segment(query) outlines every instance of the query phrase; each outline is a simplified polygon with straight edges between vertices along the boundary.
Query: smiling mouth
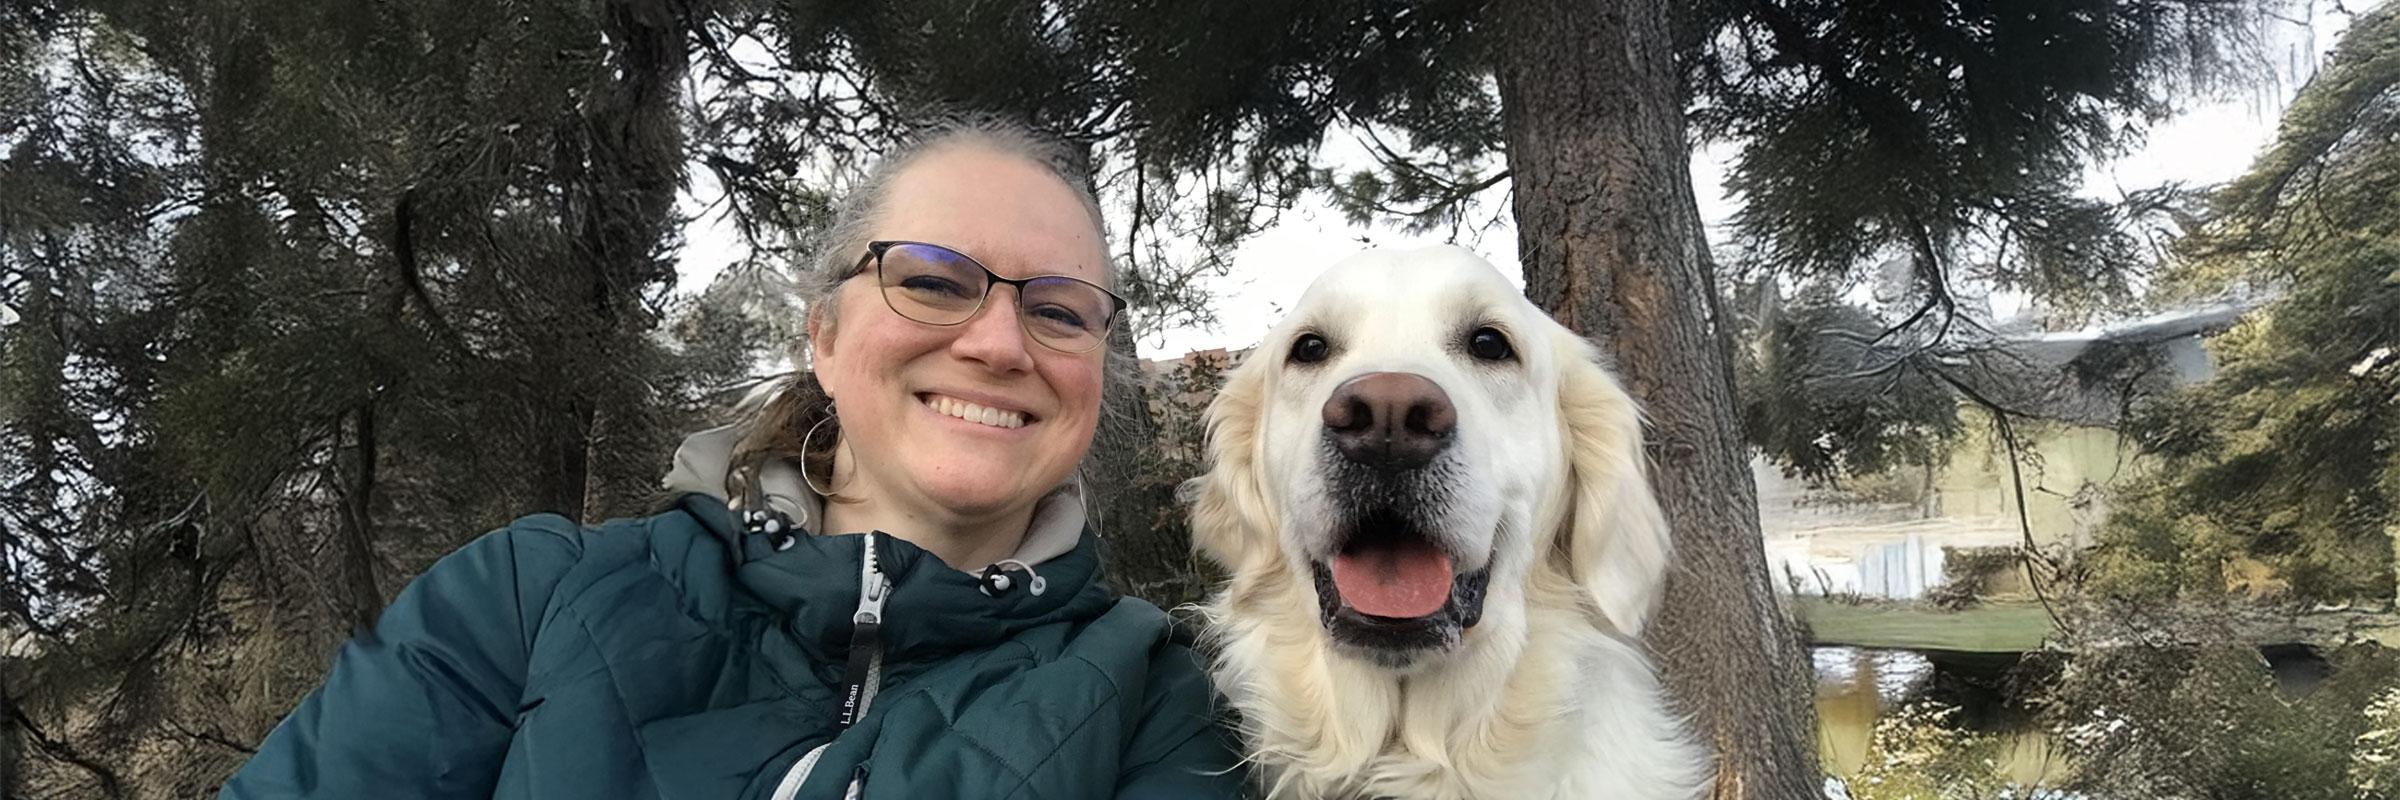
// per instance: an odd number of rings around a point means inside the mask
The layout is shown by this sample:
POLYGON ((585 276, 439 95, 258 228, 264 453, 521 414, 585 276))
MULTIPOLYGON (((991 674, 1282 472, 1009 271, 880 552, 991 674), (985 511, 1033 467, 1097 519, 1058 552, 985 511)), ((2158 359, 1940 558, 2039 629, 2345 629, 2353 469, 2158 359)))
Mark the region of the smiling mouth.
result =
POLYGON ((1421 651, 1443 650, 1457 644, 1465 630, 1480 622, 1490 567, 1460 574, 1452 557, 1423 531, 1396 512, 1378 511, 1361 514, 1344 537, 1342 546, 1330 561, 1311 564, 1323 624, 1339 643, 1363 649, 1371 660, 1391 666, 1403 666, 1421 651))
POLYGON ((988 407, 944 395, 929 393, 919 393, 916 398, 928 408, 940 414, 994 428, 1015 429, 1032 423, 1034 419, 1031 415, 1023 412, 988 407))

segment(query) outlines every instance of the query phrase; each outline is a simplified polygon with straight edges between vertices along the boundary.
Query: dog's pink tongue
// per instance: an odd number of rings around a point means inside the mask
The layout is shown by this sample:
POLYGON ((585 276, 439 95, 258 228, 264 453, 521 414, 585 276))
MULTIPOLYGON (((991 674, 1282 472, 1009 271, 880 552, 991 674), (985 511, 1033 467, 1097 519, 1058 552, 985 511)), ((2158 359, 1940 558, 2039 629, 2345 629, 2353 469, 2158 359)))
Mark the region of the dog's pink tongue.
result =
POLYGON ((1449 557, 1426 541, 1407 541, 1389 545, 1354 548, 1335 557, 1331 574, 1344 602, 1361 613, 1386 618, 1417 618, 1435 613, 1443 607, 1452 591, 1453 567, 1449 557))

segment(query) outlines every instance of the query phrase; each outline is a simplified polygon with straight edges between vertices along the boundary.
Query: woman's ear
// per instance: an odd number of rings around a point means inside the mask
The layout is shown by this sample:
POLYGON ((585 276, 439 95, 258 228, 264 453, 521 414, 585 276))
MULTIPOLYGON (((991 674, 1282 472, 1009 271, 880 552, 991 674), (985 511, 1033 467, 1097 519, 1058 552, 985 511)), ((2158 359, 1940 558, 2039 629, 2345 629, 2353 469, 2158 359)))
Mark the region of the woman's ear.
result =
POLYGON ((820 304, 811 304, 806 312, 805 323, 805 336, 807 347, 808 362, 811 366, 820 363, 832 344, 829 339, 832 333, 832 325, 826 320, 820 304))
POLYGON ((1233 370, 1206 412, 1208 469, 1204 474, 1187 482, 1181 492, 1192 500, 1190 524, 1193 547, 1228 570, 1240 573, 1246 560, 1273 556, 1273 520, 1266 510, 1257 463, 1258 439, 1266 370, 1273 359, 1253 358, 1233 370))
POLYGON ((1658 604, 1672 551, 1670 531, 1648 483, 1639 408, 1615 378, 1601 366, 1596 350, 1585 340, 1560 326, 1552 348, 1560 368, 1559 412, 1567 447, 1570 493, 1565 535, 1560 540, 1569 573, 1613 626, 1626 635, 1638 635, 1658 604))

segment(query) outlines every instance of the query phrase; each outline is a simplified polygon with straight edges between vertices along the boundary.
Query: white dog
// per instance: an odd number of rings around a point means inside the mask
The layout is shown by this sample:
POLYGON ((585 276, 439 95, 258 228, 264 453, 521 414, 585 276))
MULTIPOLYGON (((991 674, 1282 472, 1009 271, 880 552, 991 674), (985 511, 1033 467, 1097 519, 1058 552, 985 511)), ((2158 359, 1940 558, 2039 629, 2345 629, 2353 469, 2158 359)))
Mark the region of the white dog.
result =
POLYGON ((1645 481, 1638 410, 1587 343, 1541 313, 1485 261, 1458 247, 1366 252, 1335 266, 1306 292, 1297 309, 1232 373, 1209 413, 1211 471, 1195 481, 1194 544, 1232 577, 1208 605, 1218 684, 1236 709, 1252 766, 1269 796, 1298 798, 1608 798, 1693 798, 1711 777, 1710 760, 1671 709, 1636 638, 1657 602, 1669 556, 1669 533, 1645 481))

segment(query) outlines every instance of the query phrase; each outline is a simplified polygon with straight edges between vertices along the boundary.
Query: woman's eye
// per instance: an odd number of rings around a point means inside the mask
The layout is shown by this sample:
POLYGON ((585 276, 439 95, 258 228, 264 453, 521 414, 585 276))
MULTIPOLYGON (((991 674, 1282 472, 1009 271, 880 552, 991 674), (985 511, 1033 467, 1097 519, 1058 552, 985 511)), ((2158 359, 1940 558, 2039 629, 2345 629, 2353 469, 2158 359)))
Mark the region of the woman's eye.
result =
POLYGON ((1512 359, 1514 355, 1513 349, 1505 335, 1493 328, 1483 327, 1475 330, 1469 338, 1468 347, 1469 354, 1478 359, 1489 361, 1499 361, 1512 359))
POLYGON ((1080 329, 1085 327, 1084 316, 1062 306, 1050 305, 1045 305, 1031 309, 1031 313, 1039 319, 1067 327, 1080 329))
POLYGON ((968 295, 963 286, 956 282, 946 278, 934 276, 912 276, 902 281, 900 285, 909 291, 957 297, 964 297, 968 295))
POLYGON ((1330 344, 1324 337, 1311 333, 1302 335, 1296 339, 1290 352, 1290 360, 1301 363, 1314 363, 1322 361, 1330 355, 1330 344))

